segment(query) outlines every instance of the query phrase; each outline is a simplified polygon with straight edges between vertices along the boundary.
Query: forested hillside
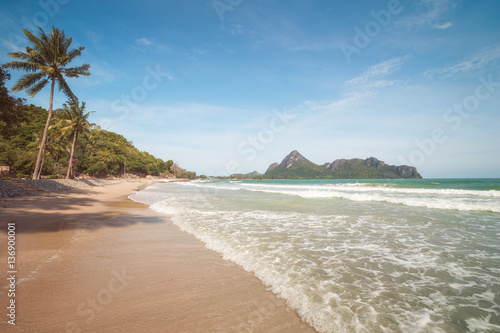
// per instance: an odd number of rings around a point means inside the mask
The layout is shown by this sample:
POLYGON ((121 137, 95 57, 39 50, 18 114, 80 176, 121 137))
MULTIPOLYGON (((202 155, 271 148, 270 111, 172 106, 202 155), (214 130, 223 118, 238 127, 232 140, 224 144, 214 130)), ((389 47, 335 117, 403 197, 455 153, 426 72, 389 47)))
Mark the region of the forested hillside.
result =
MULTIPOLYGON (((151 175, 158 176, 167 176, 173 173, 178 177, 194 178, 196 174, 179 168, 172 160, 164 161, 146 152, 139 151, 133 144, 121 135, 109 131, 103 130, 97 126, 89 124, 89 126, 81 128, 74 149, 71 174, 78 176, 84 174, 97 177, 116 176, 122 176, 124 172, 141 176, 151 175)), ((6 82, 10 77, 7 71, 0 67, 0 165, 9 166, 11 173, 27 175, 32 175, 41 138, 43 132, 48 111, 38 106, 26 104, 26 100, 13 98, 6 87, 6 82)), ((41 175, 65 177, 67 171, 74 132, 65 130, 68 119, 63 109, 55 109, 42 159, 41 175)))

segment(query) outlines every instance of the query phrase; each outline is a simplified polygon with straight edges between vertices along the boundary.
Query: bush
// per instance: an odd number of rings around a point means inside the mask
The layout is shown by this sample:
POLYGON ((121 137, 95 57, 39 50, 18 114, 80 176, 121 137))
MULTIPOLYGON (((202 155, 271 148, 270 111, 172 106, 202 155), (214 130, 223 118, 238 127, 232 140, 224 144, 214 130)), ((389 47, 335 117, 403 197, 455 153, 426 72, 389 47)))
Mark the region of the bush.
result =
POLYGON ((11 177, 3 177, 1 178, 0 179, 3 180, 11 180, 11 177))
POLYGON ((17 178, 22 179, 26 179, 30 177, 31 176, 21 173, 17 173, 16 176, 17 178))

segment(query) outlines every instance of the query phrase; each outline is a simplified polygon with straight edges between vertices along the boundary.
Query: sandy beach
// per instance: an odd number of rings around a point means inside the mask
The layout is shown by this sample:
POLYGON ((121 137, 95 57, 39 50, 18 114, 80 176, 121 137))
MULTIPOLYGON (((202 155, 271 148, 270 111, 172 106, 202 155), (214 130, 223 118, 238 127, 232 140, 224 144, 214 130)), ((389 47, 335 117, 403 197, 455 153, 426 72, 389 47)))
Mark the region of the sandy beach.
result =
POLYGON ((127 196, 146 184, 135 182, 126 182, 89 189, 35 196, 0 198, 0 269, 2 282, 0 290, 0 307, 4 313, 0 325, 0 331, 7 332, 315 332, 311 327, 302 322, 296 313, 287 308, 285 302, 266 289, 257 278, 207 248, 194 237, 180 230, 166 216, 160 216, 145 205, 130 200, 127 196), (8 223, 15 225, 16 250, 15 257, 15 326, 8 324, 9 302, 13 297, 9 297, 8 236, 8 223))

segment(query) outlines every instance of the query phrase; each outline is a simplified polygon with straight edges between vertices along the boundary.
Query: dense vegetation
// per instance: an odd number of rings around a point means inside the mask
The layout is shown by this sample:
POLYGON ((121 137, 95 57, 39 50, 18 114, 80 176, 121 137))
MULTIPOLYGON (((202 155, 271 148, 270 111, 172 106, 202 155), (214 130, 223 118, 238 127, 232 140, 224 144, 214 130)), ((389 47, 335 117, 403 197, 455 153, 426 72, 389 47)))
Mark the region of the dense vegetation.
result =
MULTIPOLYGON (((146 152, 139 151, 132 143, 119 134, 101 129, 97 126, 91 125, 81 131, 75 144, 72 162, 72 175, 86 174, 97 177, 116 176, 122 176, 124 172, 140 176, 150 175, 161 176, 174 175, 180 178, 195 178, 197 174, 182 169, 171 161, 164 161, 146 152)), ((0 67, 0 165, 8 165, 14 174, 32 175, 34 168, 38 150, 43 132, 48 111, 43 108, 33 105, 27 105, 25 100, 12 98, 9 94, 5 84, 10 75, 0 67)), ((47 139, 42 158, 41 175, 66 175, 74 135, 72 131, 65 131, 64 122, 68 118, 64 109, 55 109, 52 124, 48 130, 47 139)))
POLYGON ((26 29, 22 30, 30 44, 25 50, 7 53, 14 60, 5 64, 0 67, 0 165, 6 165, 20 177, 30 177, 37 179, 43 175, 60 176, 64 174, 69 178, 79 174, 102 177, 112 175, 116 176, 125 174, 165 176, 172 174, 177 177, 188 178, 196 178, 196 173, 184 170, 170 160, 166 162, 136 148, 121 135, 104 130, 88 122, 89 113, 85 108, 85 102, 80 103, 66 82, 66 78, 73 78, 90 75, 90 65, 86 64, 76 67, 70 67, 70 63, 84 51, 83 45, 75 49, 70 49, 72 39, 65 36, 64 31, 53 28, 47 35, 40 27, 38 37, 26 29), (10 76, 6 69, 20 70, 26 72, 12 87, 13 92, 25 91, 32 97, 50 84, 49 110, 33 105, 26 105, 25 99, 15 99, 10 96, 5 85, 10 76), (53 100, 56 84, 59 91, 64 93, 68 99, 61 109, 53 110, 53 100))
POLYGON ((184 170, 170 160, 166 162, 136 148, 121 135, 103 130, 87 121, 91 113, 85 110, 85 102, 80 103, 66 82, 66 78, 73 78, 90 75, 90 65, 86 64, 76 67, 70 67, 70 63, 83 52, 84 46, 70 50, 72 39, 65 36, 64 31, 53 28, 47 35, 40 27, 38 37, 26 29, 22 30, 30 44, 25 50, 7 53, 14 60, 1 66, 0 71, 0 165, 6 165, 20 177, 30 177, 37 179, 44 175, 59 176, 65 174, 67 179, 81 173, 99 177, 124 174, 166 176, 172 173, 176 177, 196 178, 196 173, 184 170), (32 97, 50 84, 50 97, 48 110, 32 105, 27 105, 25 100, 11 98, 5 85, 10 76, 6 69, 20 70, 26 72, 12 87, 13 92, 25 91, 32 97), (53 100, 56 84, 59 91, 64 93, 68 99, 61 109, 53 110, 53 100))
MULTIPOLYGON (((50 83, 50 92, 49 107, 43 132, 38 145, 39 146, 33 174, 33 179, 38 179, 41 174, 46 142, 53 112, 53 100, 56 83, 59 91, 63 92, 70 100, 77 99, 66 82, 66 78, 76 78, 80 76, 90 76, 89 69, 90 65, 86 64, 76 67, 69 67, 69 65, 76 57, 80 56, 84 49, 83 45, 75 49, 70 49, 72 41, 72 37, 66 38, 64 31, 52 27, 51 33, 47 34, 39 27, 39 36, 36 36, 30 31, 23 29, 24 34, 28 40, 30 45, 25 48, 25 52, 21 51, 9 52, 8 55, 14 60, 3 65, 2 67, 8 69, 20 70, 26 72, 12 87, 13 92, 26 91, 32 98, 50 83)), ((69 163, 68 172, 70 171, 71 163, 69 163)))

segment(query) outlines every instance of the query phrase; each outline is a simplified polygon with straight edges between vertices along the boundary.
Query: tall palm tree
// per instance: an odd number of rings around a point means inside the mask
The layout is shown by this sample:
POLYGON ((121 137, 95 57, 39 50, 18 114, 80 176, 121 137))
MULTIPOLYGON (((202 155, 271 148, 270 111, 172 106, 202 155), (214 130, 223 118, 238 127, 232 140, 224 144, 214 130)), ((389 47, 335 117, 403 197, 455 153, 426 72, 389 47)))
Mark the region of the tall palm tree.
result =
POLYGON ((57 126, 61 128, 61 134, 66 135, 69 133, 72 137, 72 141, 66 179, 68 179, 71 174, 74 151, 79 133, 84 132, 89 132, 91 126, 87 119, 94 111, 90 111, 84 114, 86 106, 84 101, 80 106, 77 98, 73 98, 63 105, 61 116, 61 120, 58 122, 57 126))
POLYGON ((26 47, 26 52, 11 52, 8 56, 20 60, 10 62, 2 66, 5 68, 9 68, 28 72, 20 78, 12 88, 14 92, 25 90, 33 97, 50 82, 51 84, 49 110, 37 158, 33 175, 33 179, 38 179, 41 159, 52 115, 55 83, 57 82, 59 90, 70 98, 74 97, 73 93, 66 82, 65 77, 72 78, 81 75, 90 76, 89 70, 90 64, 85 64, 78 67, 67 68, 68 64, 78 56, 80 56, 84 47, 69 50, 72 38, 66 38, 64 32, 53 27, 50 35, 46 35, 44 31, 39 27, 40 33, 39 38, 26 29, 22 29, 25 35, 31 43, 32 47, 26 47))

